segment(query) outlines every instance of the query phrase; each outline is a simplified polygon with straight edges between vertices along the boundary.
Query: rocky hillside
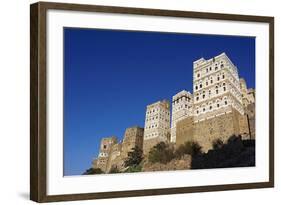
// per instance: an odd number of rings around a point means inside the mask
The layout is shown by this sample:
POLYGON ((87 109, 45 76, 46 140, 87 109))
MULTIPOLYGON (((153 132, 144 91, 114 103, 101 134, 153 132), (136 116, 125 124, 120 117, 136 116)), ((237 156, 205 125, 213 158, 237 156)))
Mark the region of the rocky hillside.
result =
POLYGON ((183 170, 190 169, 191 167, 191 156, 189 155, 184 155, 182 158, 178 159, 174 159, 167 163, 166 164, 157 162, 158 163, 152 163, 145 159, 143 164, 142 171, 146 172, 147 171, 164 171, 179 170, 183 170))

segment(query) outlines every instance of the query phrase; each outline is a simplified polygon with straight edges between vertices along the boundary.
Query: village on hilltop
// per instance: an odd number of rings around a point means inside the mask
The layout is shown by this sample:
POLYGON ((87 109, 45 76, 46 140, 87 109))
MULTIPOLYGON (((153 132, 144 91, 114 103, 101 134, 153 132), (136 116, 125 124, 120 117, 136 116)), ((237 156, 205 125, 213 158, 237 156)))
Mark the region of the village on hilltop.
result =
MULTIPOLYGON (((162 142, 166 143, 167 147, 171 146, 175 149, 183 145, 187 142, 195 142, 200 146, 200 150, 205 153, 214 148, 214 142, 226 143, 230 136, 240 136, 242 140, 255 140, 255 90, 251 88, 248 90, 246 82, 243 78, 239 78, 238 70, 225 53, 219 55, 207 60, 201 58, 193 62, 193 93, 189 91, 183 90, 173 96, 172 101, 167 100, 163 100, 147 105, 146 110, 144 128, 137 126, 126 128, 123 139, 119 143, 116 136, 111 136, 102 138, 100 145, 98 157, 93 160, 93 165, 92 169, 98 169, 105 173, 111 173, 111 169, 122 170, 126 170, 126 161, 131 152, 137 148, 142 152, 142 158, 145 163, 148 161, 148 155, 155 146, 162 142)), ((180 160, 171 161, 168 167, 160 164, 157 168, 146 168, 141 171, 171 170, 180 169, 189 169, 191 165, 186 164, 184 160, 190 160, 185 157, 180 160)))

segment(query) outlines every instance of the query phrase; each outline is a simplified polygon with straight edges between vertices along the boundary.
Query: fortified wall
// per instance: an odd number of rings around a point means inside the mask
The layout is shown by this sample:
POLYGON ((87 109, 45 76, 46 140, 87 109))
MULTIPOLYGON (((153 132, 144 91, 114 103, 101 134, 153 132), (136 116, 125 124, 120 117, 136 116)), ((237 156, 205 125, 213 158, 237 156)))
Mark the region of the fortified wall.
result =
POLYGON ((185 119, 178 122, 177 125, 177 136, 176 145, 178 146, 183 143, 187 141, 193 141, 197 142, 201 146, 203 151, 206 152, 212 148, 212 144, 216 139, 220 139, 225 142, 230 136, 235 135, 241 135, 245 139, 251 138, 249 129, 248 118, 246 114, 242 115, 234 109, 230 109, 232 110, 224 113, 198 122, 194 121, 194 117, 189 117, 185 119))

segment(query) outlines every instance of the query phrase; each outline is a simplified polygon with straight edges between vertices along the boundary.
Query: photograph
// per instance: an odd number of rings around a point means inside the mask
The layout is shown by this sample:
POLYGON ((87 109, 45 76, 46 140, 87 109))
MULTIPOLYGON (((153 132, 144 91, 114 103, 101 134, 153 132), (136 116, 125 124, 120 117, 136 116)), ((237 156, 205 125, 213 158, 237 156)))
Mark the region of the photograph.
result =
POLYGON ((126 174, 140 172, 154 172, 186 170, 256 167, 255 119, 256 65, 256 36, 222 35, 150 31, 68 27, 63 27, 63 176, 110 174, 126 174))
POLYGON ((30 199, 37 202, 50 202, 176 194, 217 191, 265 188, 274 187, 274 17, 258 15, 179 10, 66 3, 38 2, 30 6, 30 158, 30 199))

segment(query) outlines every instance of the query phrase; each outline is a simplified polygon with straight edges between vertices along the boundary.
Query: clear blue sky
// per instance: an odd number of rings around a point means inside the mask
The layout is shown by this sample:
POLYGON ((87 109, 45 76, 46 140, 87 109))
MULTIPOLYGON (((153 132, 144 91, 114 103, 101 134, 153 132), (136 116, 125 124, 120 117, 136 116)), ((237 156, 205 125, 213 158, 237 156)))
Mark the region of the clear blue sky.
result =
POLYGON ((90 168, 92 159, 97 156, 101 137, 116 135, 121 140, 126 128, 135 125, 144 126, 145 110, 147 105, 162 99, 167 99, 171 101, 173 95, 184 89, 192 92, 192 83, 193 61, 203 57, 208 60, 224 51, 238 68, 240 76, 245 78, 249 87, 255 88, 255 37, 243 37, 208 35, 183 34, 134 31, 123 31, 88 29, 64 28, 64 175, 80 175, 88 168, 90 168))

